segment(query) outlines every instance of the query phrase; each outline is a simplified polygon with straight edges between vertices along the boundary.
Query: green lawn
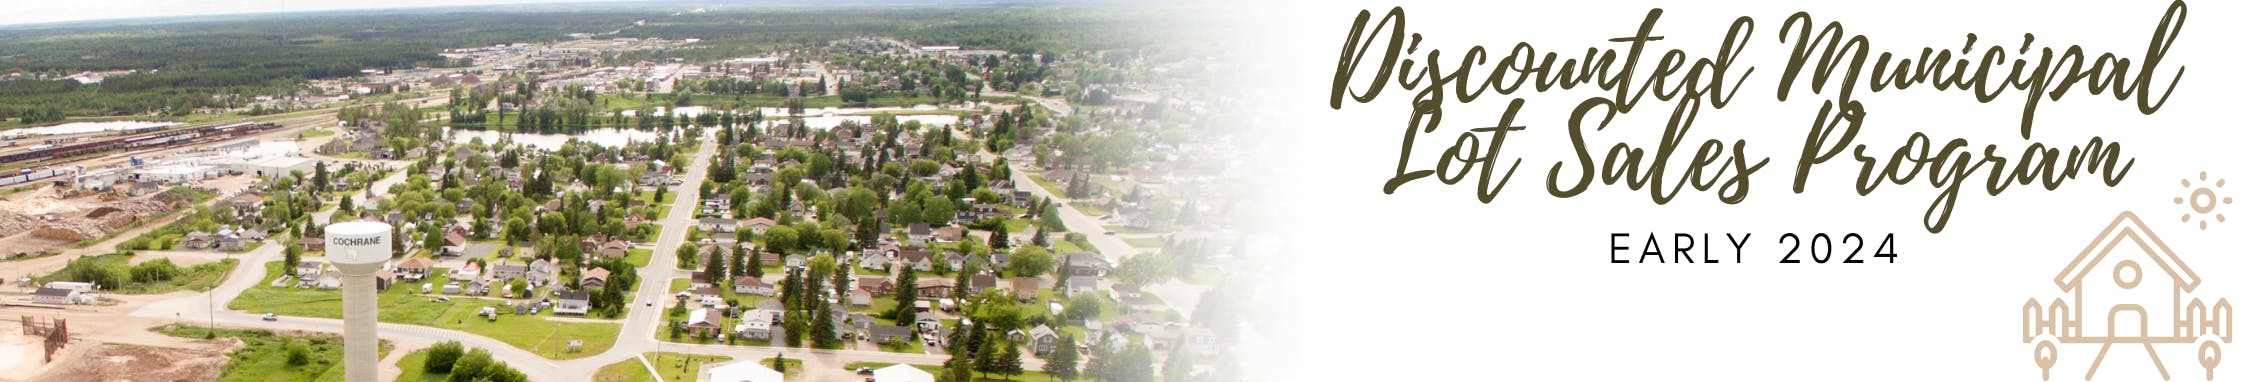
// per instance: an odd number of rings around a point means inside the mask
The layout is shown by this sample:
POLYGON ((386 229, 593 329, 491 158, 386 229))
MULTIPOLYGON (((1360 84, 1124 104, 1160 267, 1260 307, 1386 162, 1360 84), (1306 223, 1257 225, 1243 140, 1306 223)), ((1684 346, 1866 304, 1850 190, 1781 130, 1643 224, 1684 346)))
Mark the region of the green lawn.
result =
POLYGON ((1065 196, 1067 193, 1063 187, 1039 175, 1028 175, 1029 179, 1051 194, 1061 197, 1065 196))
POLYGON ((1164 245, 1164 240, 1157 238, 1123 238, 1122 241, 1130 246, 1138 248, 1157 248, 1164 245))
POLYGON ((658 370, 662 381, 669 382, 692 382, 697 381, 697 373, 702 365, 708 363, 718 363, 730 361, 733 357, 706 355, 694 355, 665 352, 652 352, 643 354, 650 360, 652 366, 658 370))
MULTIPOLYGON (((177 275, 168 280, 141 282, 130 281, 129 263, 133 257, 123 254, 105 254, 78 261, 88 261, 96 267, 113 270, 124 281, 110 292, 122 294, 160 294, 183 290, 203 291, 211 289, 218 284, 238 261, 234 259, 226 259, 216 262, 180 267, 177 275)), ((72 276, 69 269, 67 268, 36 278, 39 283, 53 281, 86 281, 72 276)))
POLYGON ((663 219, 670 215, 671 205, 679 194, 674 192, 668 192, 661 200, 653 200, 652 196, 656 193, 652 191, 639 191, 635 194, 634 199, 645 201, 647 203, 647 208, 651 208, 656 211, 658 219, 663 219))
POLYGON ((397 364, 402 373, 394 382, 443 382, 448 381, 449 375, 445 373, 431 373, 423 371, 430 350, 426 348, 412 352, 404 356, 397 364))
POLYGON ((653 250, 649 249, 635 248, 629 250, 626 258, 629 263, 637 267, 642 267, 646 266, 650 263, 653 250))
MULTIPOLYGON (((544 319, 548 311, 539 316, 517 315, 512 312, 499 315, 497 321, 489 322, 478 315, 481 307, 502 304, 499 300, 454 296, 448 301, 432 301, 438 295, 421 295, 413 293, 421 287, 418 283, 404 283, 378 294, 379 322, 420 325, 459 330, 496 339, 549 358, 570 359, 594 355, 610 348, 615 342, 620 325, 616 323, 561 322, 544 319), (576 352, 567 351, 564 344, 569 339, 583 340, 582 349, 576 352)), ((274 313, 278 315, 326 318, 340 318, 342 293, 332 290, 267 287, 263 284, 248 290, 228 305, 230 309, 254 313, 274 313)), ((267 264, 270 275, 280 273, 280 261, 267 264)))
POLYGON ((595 382, 654 382, 655 380, 640 359, 630 358, 625 360, 607 365, 599 369, 597 373, 590 379, 595 382))
POLYGON ((1064 240, 1052 240, 1051 242, 1054 247, 1055 253, 1062 254, 1078 252, 1087 252, 1089 251, 1070 241, 1064 240))
POLYGON ((546 312, 539 316, 508 313, 497 315, 497 319, 490 322, 478 315, 480 307, 498 303, 479 299, 479 303, 466 303, 456 309, 451 309, 432 326, 463 331, 493 338, 551 359, 572 359, 595 355, 609 349, 615 344, 621 324, 608 322, 596 323, 554 321, 545 319, 546 312), (583 341, 579 350, 567 350, 567 341, 575 339, 583 341))
POLYGON ((1006 231, 1015 233, 1023 231, 1033 223, 1030 220, 1013 218, 1014 219, 1009 219, 1004 222, 1006 231))
POLYGON ((1096 205, 1092 203, 1076 201, 1068 204, 1083 214, 1092 217, 1099 217, 1109 215, 1109 212, 1103 210, 1101 206, 1096 205))
POLYGON ((669 295, 676 294, 687 290, 692 281, 688 278, 675 278, 670 280, 668 292, 669 295))

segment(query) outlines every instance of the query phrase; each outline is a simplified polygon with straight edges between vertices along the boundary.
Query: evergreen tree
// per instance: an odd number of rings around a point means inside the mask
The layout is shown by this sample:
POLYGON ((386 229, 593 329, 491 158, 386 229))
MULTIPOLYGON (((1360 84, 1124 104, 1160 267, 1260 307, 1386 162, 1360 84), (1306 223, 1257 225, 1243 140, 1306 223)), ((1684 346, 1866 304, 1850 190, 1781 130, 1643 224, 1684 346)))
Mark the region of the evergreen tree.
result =
POLYGON ((302 259, 302 248, 294 243, 286 244, 284 263, 282 268, 284 272, 293 272, 300 263, 302 259))
POLYGON ((1060 379, 1071 380, 1079 378, 1079 355, 1075 341, 1071 336, 1062 336, 1052 345, 1056 347, 1051 350, 1042 371, 1052 376, 1052 380, 1060 379))
POLYGON ((812 309, 816 310, 816 319, 812 324, 812 334, 815 346, 825 348, 831 347, 839 341, 839 337, 833 324, 835 320, 833 313, 821 297, 817 297, 809 301, 816 303, 812 309))
POLYGON ((728 278, 728 274, 727 263, 723 259, 720 251, 716 250, 710 253, 705 264, 704 273, 708 281, 716 285, 723 285, 728 278))
POLYGON ((764 277, 763 265, 760 254, 759 256, 756 250, 754 254, 746 256, 745 266, 742 268, 745 274, 755 277, 764 277))
POLYGON ((898 271, 894 287, 895 311, 891 313, 898 325, 910 325, 914 323, 914 303, 917 299, 916 290, 917 277, 914 270, 902 265, 898 271))
POLYGON ((743 247, 739 245, 732 245, 730 251, 730 259, 727 263, 733 266, 727 274, 732 277, 748 275, 744 268, 745 263, 743 247))

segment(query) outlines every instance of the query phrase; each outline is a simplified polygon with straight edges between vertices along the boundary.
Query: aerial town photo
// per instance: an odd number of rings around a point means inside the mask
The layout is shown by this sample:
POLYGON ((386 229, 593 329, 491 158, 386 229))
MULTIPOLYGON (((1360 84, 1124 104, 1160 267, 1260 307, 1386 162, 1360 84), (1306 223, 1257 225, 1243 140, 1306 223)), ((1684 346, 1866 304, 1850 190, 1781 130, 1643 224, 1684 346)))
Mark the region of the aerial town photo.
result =
POLYGON ((1105 381, 1235 381, 1255 379, 1241 354, 1279 334, 1260 323, 1278 248, 1247 227, 1263 196, 1232 183, 1247 178, 1247 95, 1220 84, 1235 71, 1230 43, 1197 28, 1201 4, 888 1, 860 4, 732 2, 410 1, 412 8, 326 0, 243 2, 268 8, 175 1, 123 0, 18 7, 0 26, 0 277, 0 381, 1105 381))

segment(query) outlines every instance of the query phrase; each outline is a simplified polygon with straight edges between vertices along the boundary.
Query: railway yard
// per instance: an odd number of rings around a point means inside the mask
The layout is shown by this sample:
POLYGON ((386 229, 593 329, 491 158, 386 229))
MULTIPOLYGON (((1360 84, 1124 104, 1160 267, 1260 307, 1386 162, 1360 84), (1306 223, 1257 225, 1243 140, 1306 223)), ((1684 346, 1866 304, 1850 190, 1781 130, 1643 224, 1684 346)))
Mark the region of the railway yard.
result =
MULTIPOLYGON (((187 207, 192 201, 167 189, 182 187, 210 192, 239 190, 253 182, 236 166, 222 165, 274 161, 266 158, 314 158, 311 150, 301 150, 322 142, 298 142, 299 133, 318 126, 335 126, 333 109, 203 124, 169 124, 46 134, 13 134, 0 137, 0 207, 0 257, 11 258, 70 252, 77 249, 107 251, 94 243, 119 236, 120 231, 163 225, 161 220, 187 207)), ((311 138, 323 142, 332 137, 311 138)))

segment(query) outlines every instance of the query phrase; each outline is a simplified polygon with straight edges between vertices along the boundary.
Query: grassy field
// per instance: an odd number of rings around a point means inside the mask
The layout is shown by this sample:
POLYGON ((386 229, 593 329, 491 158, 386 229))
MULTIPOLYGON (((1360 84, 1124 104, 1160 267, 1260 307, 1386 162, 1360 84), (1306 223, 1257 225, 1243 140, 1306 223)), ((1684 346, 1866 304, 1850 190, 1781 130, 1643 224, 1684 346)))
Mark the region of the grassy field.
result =
MULTIPOLYGON (((285 335, 265 330, 211 330, 200 327, 183 327, 176 324, 151 329, 172 336, 186 338, 204 338, 207 334, 241 339, 245 345, 228 355, 228 364, 222 367, 222 375, 216 380, 221 382, 238 381, 255 382, 276 381, 322 382, 342 381, 344 376, 342 361, 343 341, 339 336, 324 334, 297 333, 285 335), (288 361, 288 350, 292 343, 303 344, 310 352, 310 361, 302 365, 291 365, 288 361)), ((389 342, 379 343, 379 357, 390 350, 389 342)))
POLYGON ((692 382, 697 381, 699 368, 703 365, 709 363, 720 363, 729 361, 733 357, 706 355, 694 355, 665 352, 652 352, 643 354, 650 360, 652 366, 658 370, 662 381, 669 382, 692 382))
POLYGON ((1058 184, 1039 175, 1029 175, 1028 177, 1039 186, 1053 195, 1063 196, 1067 194, 1064 188, 1058 184))
POLYGON ((654 378, 642 364, 640 359, 631 358, 607 365, 599 369, 597 373, 590 379, 595 382, 655 382, 654 378))
POLYGON ((611 348, 615 343, 621 324, 608 322, 599 323, 567 322, 547 320, 545 316, 501 314, 493 321, 488 321, 478 315, 479 308, 487 304, 469 304, 449 311, 433 326, 464 331, 493 338, 551 359, 572 359, 595 355, 611 348), (578 350, 567 349, 567 342, 575 339, 584 342, 578 350))
POLYGON ((1164 240, 1157 238, 1123 238, 1122 241, 1130 246, 1138 248, 1157 248, 1164 245, 1164 240))
MULTIPOLYGON (((238 261, 234 259, 224 259, 220 261, 179 268, 180 273, 169 280, 142 282, 133 282, 129 276, 120 278, 127 280, 108 292, 126 294, 160 294, 183 290, 204 291, 215 287, 234 266, 238 261)), ((129 263, 132 257, 124 254, 107 254, 92 257, 93 261, 101 267, 114 269, 121 275, 129 275, 129 263)), ((67 269, 36 278, 37 282, 44 283, 49 281, 70 280, 66 276, 67 269)))
MULTIPOLYGON (((378 294, 379 322, 420 325, 459 330, 496 339, 549 358, 568 359, 590 356, 608 349, 615 344, 620 325, 616 323, 596 323, 552 321, 544 318, 548 313, 539 316, 504 313, 491 323, 478 315, 481 307, 501 305, 501 300, 454 296, 448 301, 433 301, 434 296, 416 294, 417 284, 407 283, 378 294), (583 340, 582 348, 577 351, 566 350, 566 342, 571 339, 583 340)), ((276 288, 262 285, 248 290, 228 305, 230 309, 256 313, 274 313, 278 315, 326 318, 340 318, 342 294, 335 290, 276 288)), ((281 265, 278 261, 267 264, 270 274, 279 274, 281 265)))
POLYGON ((642 267, 646 266, 650 263, 653 250, 649 249, 636 248, 629 250, 626 258, 629 263, 637 267, 642 267))
POLYGON ((427 347, 405 355, 397 364, 402 373, 394 382, 443 382, 448 381, 449 375, 445 373, 430 373, 422 371, 430 351, 427 347))
POLYGON ((657 213, 657 219, 663 219, 670 215, 671 205, 675 200, 679 193, 668 192, 661 200, 652 200, 652 196, 656 193, 651 191, 638 191, 633 198, 647 202, 649 208, 654 209, 657 213))

